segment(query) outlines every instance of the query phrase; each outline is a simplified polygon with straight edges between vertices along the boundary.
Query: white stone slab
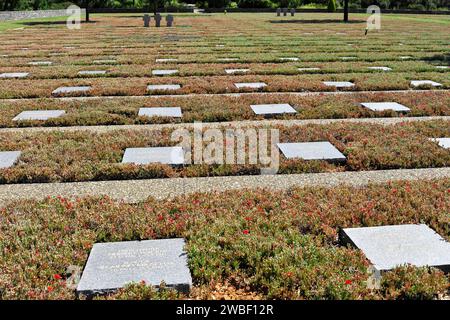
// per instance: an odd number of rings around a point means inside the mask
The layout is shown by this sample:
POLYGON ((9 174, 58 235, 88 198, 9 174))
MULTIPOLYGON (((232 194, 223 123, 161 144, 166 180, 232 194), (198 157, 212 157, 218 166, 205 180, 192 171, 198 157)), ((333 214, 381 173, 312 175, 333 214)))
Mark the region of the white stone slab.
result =
POLYGON ((181 88, 182 87, 178 84, 164 84, 160 85, 149 85, 147 86, 147 90, 151 91, 158 90, 177 90, 181 88))
POLYGON ((0 169, 8 168, 14 165, 18 160, 21 154, 21 151, 0 151, 0 169))
POLYGON ((56 89, 51 93, 55 95, 59 94, 76 93, 86 92, 90 90, 92 88, 89 86, 75 86, 71 87, 60 87, 56 89))
POLYGON ((265 83, 261 82, 254 82, 250 83, 235 83, 235 86, 239 89, 245 88, 258 89, 263 88, 267 86, 265 83))
POLYGON ((105 75, 107 72, 108 71, 100 70, 83 70, 78 72, 79 75, 105 75))
POLYGON ((407 60, 413 58, 410 56, 400 56, 399 58, 402 60, 407 60))
POLYGON ((344 243, 349 243, 361 250, 377 270, 390 270, 400 265, 409 264, 417 266, 429 266, 438 267, 447 270, 450 268, 450 243, 445 241, 442 237, 433 230, 424 224, 415 225, 413 224, 395 225, 374 227, 348 228, 343 229, 341 235, 341 241, 344 243))
POLYGON ((412 80, 411 83, 412 86, 416 87, 424 85, 429 85, 434 87, 438 87, 443 85, 442 84, 429 80, 412 80))
POLYGON ((33 61, 28 63, 29 65, 38 66, 48 66, 53 64, 53 62, 49 61, 33 61))
POLYGON ((228 62, 233 61, 237 61, 240 59, 238 58, 219 58, 216 60, 221 61, 228 62))
POLYGON ((436 142, 440 146, 443 148, 448 149, 450 149, 450 138, 444 137, 446 138, 431 138, 432 141, 436 142))
POLYGON ((11 120, 16 121, 37 120, 43 120, 41 121, 47 120, 51 118, 56 118, 61 116, 65 114, 65 110, 33 110, 29 111, 23 111, 11 120))
POLYGON ((153 107, 149 108, 140 108, 139 111, 138 115, 141 116, 145 116, 152 117, 156 116, 163 117, 182 117, 182 112, 180 107, 153 107))
POLYGON ((29 74, 30 73, 20 72, 14 72, 12 73, 4 73, 0 74, 0 78, 24 78, 28 76, 29 74))
POLYGON ((100 294, 110 293, 131 283, 139 283, 143 281, 148 285, 157 287, 164 281, 168 287, 187 293, 192 285, 192 279, 188 266, 187 255, 184 250, 185 242, 182 238, 171 239, 96 243, 92 248, 77 289, 77 293, 89 296, 100 294))
POLYGON ((184 152, 182 147, 150 147, 146 148, 126 148, 122 161, 122 163, 130 163, 139 164, 143 165, 153 163, 158 163, 176 165, 180 165, 184 164, 184 152))
POLYGON ((322 70, 318 67, 303 67, 301 68, 297 68, 299 72, 300 71, 317 71, 322 70))
POLYGON ((273 115, 278 114, 293 113, 297 113, 297 112, 291 105, 287 104, 260 104, 256 105, 252 105, 250 106, 254 113, 258 115, 273 115))
POLYGON ((368 67, 368 69, 379 71, 392 71, 392 68, 383 66, 375 66, 373 67, 368 67))
POLYGON ((171 75, 176 74, 180 71, 173 69, 171 70, 152 70, 152 75, 159 76, 171 75))
POLYGON ((295 57, 280 57, 279 60, 284 61, 299 61, 299 58, 295 57))
POLYGON ((158 63, 174 62, 178 61, 178 59, 174 58, 158 58, 160 59, 156 59, 155 62, 158 63))
POLYGON ((325 160, 341 162, 346 161, 346 157, 328 141, 322 141, 320 142, 315 142, 293 143, 278 143, 277 145, 286 158, 291 159, 296 158, 300 158, 306 160, 325 160))
POLYGON ((358 57, 352 56, 345 56, 340 58, 342 59, 340 60, 353 60, 357 58, 358 57))
POLYGON ((353 87, 355 84, 351 82, 343 81, 324 81, 323 83, 327 86, 333 86, 337 88, 342 88, 353 87))
POLYGON ((378 111, 376 112, 382 111, 391 110, 399 112, 410 112, 410 109, 403 105, 396 102, 365 102, 360 104, 362 105, 362 106, 369 109, 373 111, 378 111))
POLYGON ((434 68, 439 69, 446 69, 450 68, 449 66, 437 66, 434 68))
POLYGON ((249 71, 251 69, 225 69, 225 72, 228 74, 243 73, 245 73, 249 71))

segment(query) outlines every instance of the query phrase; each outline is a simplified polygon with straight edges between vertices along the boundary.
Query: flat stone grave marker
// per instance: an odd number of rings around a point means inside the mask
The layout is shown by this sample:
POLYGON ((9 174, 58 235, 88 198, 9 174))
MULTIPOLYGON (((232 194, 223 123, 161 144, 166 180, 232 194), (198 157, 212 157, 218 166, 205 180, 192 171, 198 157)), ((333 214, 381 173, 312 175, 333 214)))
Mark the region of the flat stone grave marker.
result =
POLYGON ((93 64, 116 64, 117 62, 117 60, 111 59, 105 59, 101 60, 95 60, 94 59, 93 64))
POLYGON ((352 56, 343 56, 345 57, 340 57, 341 60, 353 60, 357 58, 358 57, 352 56))
POLYGON ((182 112, 180 107, 153 107, 149 108, 145 107, 144 108, 140 108, 139 111, 138 115, 141 116, 145 116, 152 117, 156 116, 163 117, 182 117, 182 112))
POLYGON ((216 60, 221 61, 227 62, 232 61, 237 61, 240 59, 238 58, 219 58, 216 60))
POLYGON ((401 60, 405 60, 410 59, 413 57, 409 56, 401 56, 399 57, 401 60))
POLYGON ((101 70, 82 70, 84 71, 79 71, 78 74, 81 75, 103 75, 107 73, 107 71, 101 70))
POLYGON ((353 87, 354 85, 354 83, 345 81, 324 81, 323 83, 327 86, 333 86, 337 88, 342 88, 353 87))
POLYGON ((450 68, 449 66, 437 66, 434 68, 439 69, 446 69, 450 68))
POLYGON ((49 61, 33 61, 28 63, 29 65, 38 66, 48 66, 53 64, 53 62, 49 61))
POLYGON ((369 109, 373 111, 382 111, 391 110, 399 112, 410 112, 409 108, 403 105, 396 102, 365 102, 360 104, 362 105, 362 106, 369 109))
POLYGON ((173 70, 152 70, 152 75, 160 76, 169 75, 177 74, 179 71, 175 69, 171 69, 173 70))
POLYGON ((30 73, 20 72, 14 72, 12 73, 2 73, 0 74, 0 78, 24 78, 28 76, 29 74, 30 73))
POLYGON ((382 66, 376 66, 372 67, 368 67, 368 69, 379 71, 391 71, 392 69, 393 68, 382 66))
POLYGON ((16 121, 37 120, 43 120, 41 121, 47 120, 51 118, 56 118, 61 116, 65 114, 65 110, 33 110, 29 111, 23 111, 11 120, 16 121))
POLYGON ((430 266, 439 268, 445 270, 450 270, 450 243, 446 241, 438 234, 433 230, 424 224, 407 224, 403 225, 394 225, 373 227, 347 228, 343 229, 340 235, 341 242, 345 244, 350 244, 361 250, 378 271, 390 270, 400 265, 409 264, 420 267, 423 266, 430 266))
POLYGON ((264 82, 251 82, 249 83, 235 83, 235 85, 238 89, 247 88, 258 89, 263 88, 267 86, 264 82))
POLYGON ((346 157, 328 141, 322 141, 318 142, 314 142, 292 143, 278 143, 277 145, 286 158, 291 159, 296 158, 300 158, 306 160, 326 160, 331 161, 342 162, 346 161, 346 157))
POLYGON ((147 90, 151 91, 158 90, 177 90, 181 88, 182 87, 178 84, 164 84, 160 85, 149 85, 147 86, 147 90))
POLYGON ((170 239, 114 242, 104 243, 96 243, 92 248, 88 259, 77 287, 77 293, 88 296, 109 293, 121 288, 130 283, 139 283, 144 280, 146 284, 158 287, 163 280, 167 286, 183 292, 189 292, 192 285, 192 280, 189 268, 187 262, 187 256, 184 250, 185 241, 181 238, 170 239))
POLYGON ((293 113, 297 113, 297 111, 289 104, 260 104, 258 105, 252 105, 250 106, 254 113, 258 115, 273 115, 278 114, 293 113))
POLYGON ((450 149, 450 138, 446 137, 444 138, 431 138, 432 141, 437 142, 439 146, 446 149, 450 149))
POLYGON ((303 67, 301 68, 297 68, 299 72, 300 71, 315 71, 322 70, 318 67, 303 67))
POLYGON ((412 80, 411 83, 412 86, 416 87, 424 85, 429 85, 434 87, 438 87, 443 85, 442 84, 429 80, 412 80))
POLYGON ((221 44, 217 44, 214 46, 219 47, 225 47, 225 45, 221 44))
POLYGON ((178 61, 178 59, 174 58, 158 58, 160 59, 156 59, 155 62, 158 63, 174 62, 178 61))
POLYGON ((299 58, 295 57, 280 57, 279 60, 284 61, 299 61, 299 58))
POLYGON ((60 87, 56 89, 51 93, 54 95, 63 94, 74 93, 88 92, 91 88, 91 86, 73 86, 69 87, 60 87))
POLYGON ((180 165, 184 164, 184 152, 182 147, 146 147, 142 148, 126 148, 122 161, 122 163, 131 163, 143 165, 153 163, 158 163, 174 165, 180 165))
POLYGON ((18 160, 21 154, 21 151, 0 151, 0 169, 8 168, 14 165, 18 160))
POLYGON ((249 71, 251 69, 225 69, 225 72, 228 74, 243 73, 245 73, 249 71))

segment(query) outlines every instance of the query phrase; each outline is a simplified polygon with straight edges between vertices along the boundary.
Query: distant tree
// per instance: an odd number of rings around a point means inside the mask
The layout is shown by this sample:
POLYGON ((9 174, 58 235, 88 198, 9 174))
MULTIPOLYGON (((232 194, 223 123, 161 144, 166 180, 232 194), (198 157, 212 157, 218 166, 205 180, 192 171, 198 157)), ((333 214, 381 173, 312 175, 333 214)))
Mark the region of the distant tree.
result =
POLYGON ((329 0, 328 3, 328 4, 327 8, 329 12, 335 12, 337 8, 336 1, 334 0, 329 0))

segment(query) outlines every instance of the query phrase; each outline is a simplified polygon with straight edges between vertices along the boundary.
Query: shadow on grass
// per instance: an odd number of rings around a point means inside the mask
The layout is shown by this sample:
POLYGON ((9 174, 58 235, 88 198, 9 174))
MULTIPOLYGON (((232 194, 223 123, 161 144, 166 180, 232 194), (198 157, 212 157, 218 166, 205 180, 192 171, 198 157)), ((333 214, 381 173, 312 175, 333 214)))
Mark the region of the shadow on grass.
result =
POLYGON ((445 53, 447 54, 438 54, 433 56, 427 57, 422 58, 423 61, 431 63, 435 63, 437 62, 444 63, 448 65, 450 64, 450 53, 445 53))
POLYGON ((290 24, 288 23, 297 24, 312 24, 331 23, 354 24, 360 23, 364 23, 367 21, 363 20, 351 20, 345 23, 343 20, 339 19, 327 19, 319 20, 316 19, 312 20, 269 20, 270 23, 281 23, 279 24, 285 23, 290 24))

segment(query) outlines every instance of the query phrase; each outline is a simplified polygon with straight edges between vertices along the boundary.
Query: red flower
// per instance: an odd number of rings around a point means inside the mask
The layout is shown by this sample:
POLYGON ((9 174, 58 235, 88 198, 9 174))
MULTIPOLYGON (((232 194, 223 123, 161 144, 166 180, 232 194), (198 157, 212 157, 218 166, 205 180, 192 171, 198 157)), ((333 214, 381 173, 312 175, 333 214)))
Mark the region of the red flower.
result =
POLYGON ((48 286, 47 289, 48 292, 52 292, 53 291, 53 287, 52 286, 48 286))
POLYGON ((53 277, 55 280, 61 280, 62 279, 61 275, 57 274, 54 274, 53 277))
POLYGON ((345 284, 347 285, 351 285, 352 284, 352 280, 347 280, 349 279, 345 280, 345 284))
POLYGON ((248 233, 249 235, 250 231, 246 229, 244 231, 243 229, 243 234, 247 235, 248 233))

